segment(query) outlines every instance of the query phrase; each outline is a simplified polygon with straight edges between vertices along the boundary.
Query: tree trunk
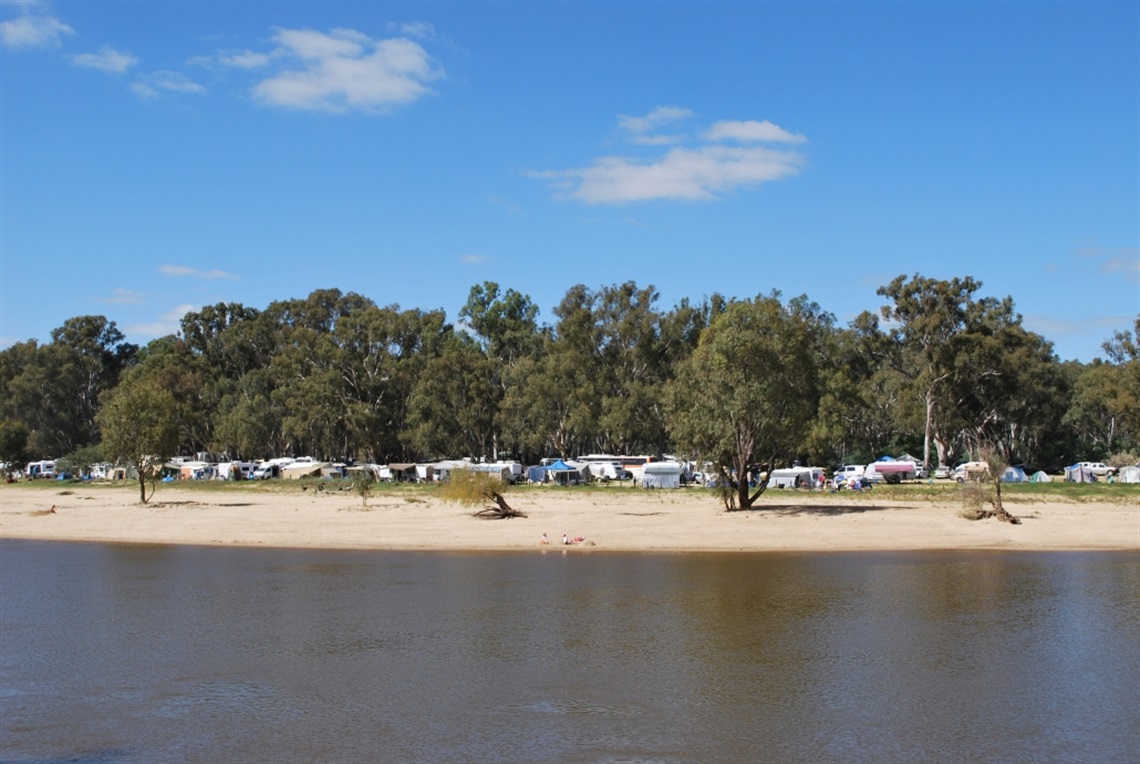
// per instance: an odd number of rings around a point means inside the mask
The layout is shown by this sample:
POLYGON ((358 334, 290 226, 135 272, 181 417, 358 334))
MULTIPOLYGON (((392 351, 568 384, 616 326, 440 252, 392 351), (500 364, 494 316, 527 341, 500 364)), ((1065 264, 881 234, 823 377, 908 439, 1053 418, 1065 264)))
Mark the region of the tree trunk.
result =
POLYGON ((509 506, 504 497, 497 492, 492 492, 486 497, 495 502, 495 506, 489 506, 475 513, 475 516, 485 519, 509 519, 519 517, 526 517, 526 514, 509 506))
POLYGON ((928 469, 930 465, 930 447, 932 436, 933 426, 934 393, 933 389, 929 389, 926 394, 925 401, 925 418, 924 439, 923 462, 928 469))
POLYGON ((993 516, 1000 521, 1012 524, 1020 524, 1020 519, 1009 514, 1004 508, 1001 496, 1001 481, 1000 476, 994 478, 995 490, 995 497, 992 502, 993 510, 993 516))

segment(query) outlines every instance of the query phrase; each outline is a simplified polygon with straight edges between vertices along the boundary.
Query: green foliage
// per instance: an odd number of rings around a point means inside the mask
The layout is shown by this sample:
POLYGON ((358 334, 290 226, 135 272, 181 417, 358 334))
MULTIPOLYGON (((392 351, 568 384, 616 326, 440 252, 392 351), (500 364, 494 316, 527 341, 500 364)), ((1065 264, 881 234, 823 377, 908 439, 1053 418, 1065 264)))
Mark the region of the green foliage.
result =
POLYGON ((141 502, 146 503, 149 498, 145 487, 149 479, 152 495, 163 464, 173 456, 178 445, 178 423, 176 417, 176 402, 172 393, 161 385, 160 381, 139 369, 137 373, 127 375, 120 385, 104 397, 98 420, 103 432, 102 448, 107 458, 133 466, 138 474, 141 502))
POLYGON ((375 475, 370 467, 366 466, 364 468, 354 471, 352 479, 352 490, 362 498, 362 507, 367 507, 369 499, 374 494, 375 480, 375 475))
POLYGON ((449 503, 456 503, 466 506, 473 506, 482 505, 505 490, 504 484, 497 476, 483 472, 478 472, 468 469, 451 470, 450 477, 440 488, 440 498, 449 503))
POLYGON ((449 481, 444 483, 440 490, 440 496, 445 502, 456 503, 470 507, 483 505, 483 508, 475 513, 476 517, 502 519, 527 516, 525 514, 510 507, 504 496, 507 486, 495 475, 468 469, 451 470, 449 481))
POLYGON ((805 445, 818 400, 818 366, 820 336, 830 319, 813 305, 794 302, 785 307, 774 295, 733 303, 703 332, 697 349, 679 366, 677 377, 669 389, 668 408, 672 434, 681 450, 717 465, 719 484, 732 486, 732 492, 722 489, 727 509, 748 509, 765 488, 761 480, 755 493, 751 495, 747 479, 789 458, 805 445))
POLYGON ((6 471, 9 476, 15 471, 21 469, 27 460, 27 446, 29 435, 27 427, 20 422, 3 419, 0 423, 0 461, 6 465, 6 471))
MULTIPOLYGON (((540 325, 538 308, 529 297, 489 281, 472 287, 456 330, 441 312, 381 307, 362 295, 324 288, 258 309, 222 302, 185 315, 179 334, 158 338, 140 351, 103 316, 79 316, 65 321, 45 344, 24 341, 0 351, 0 418, 27 435, 18 462, 74 454, 101 441, 98 403, 134 366, 172 395, 178 454, 208 451, 243 460, 287 454, 378 462, 469 456, 495 459, 506 452, 530 464, 545 456, 606 452, 631 454, 718 453, 730 475, 762 468, 770 459, 830 464, 869 460, 885 453, 937 453, 937 462, 951 464, 985 442, 1033 466, 1053 466, 1140 450, 1140 323, 1105 342, 1105 360, 1059 363, 1046 340, 1024 329, 1010 299, 981 297, 981 284, 972 278, 941 279, 899 276, 878 292, 888 303, 877 313, 865 312, 842 330, 804 297, 787 303, 779 325, 803 324, 811 359, 798 358, 784 340, 745 340, 738 305, 719 296, 662 309, 656 288, 628 282, 593 289, 572 285, 554 310, 551 325, 540 325), (784 363, 797 380, 795 404, 781 414, 778 367, 784 363), (701 424, 717 389, 733 404, 701 424), (726 451, 711 444, 732 442, 729 431, 743 439, 726 451), (734 392, 732 374, 750 383, 734 392)), ((731 501, 745 505, 738 480, 731 501)))

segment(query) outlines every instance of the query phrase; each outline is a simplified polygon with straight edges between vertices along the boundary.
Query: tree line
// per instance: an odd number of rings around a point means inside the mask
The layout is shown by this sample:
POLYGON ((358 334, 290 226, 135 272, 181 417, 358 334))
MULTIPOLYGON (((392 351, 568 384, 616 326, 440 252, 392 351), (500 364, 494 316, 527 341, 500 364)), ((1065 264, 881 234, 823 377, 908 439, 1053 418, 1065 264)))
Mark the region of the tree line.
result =
POLYGON ((455 324, 441 311, 382 306, 359 294, 329 288, 260 309, 223 302, 185 315, 179 332, 136 347, 105 316, 75 316, 51 333, 51 342, 23 341, 0 352, 0 461, 69 456, 81 463, 124 456, 119 431, 148 423, 174 453, 214 452, 245 460, 283 455, 377 462, 433 460, 441 457, 512 458, 531 464, 546 456, 571 457, 587 453, 676 454, 710 460, 741 476, 753 465, 868 461, 882 454, 920 453, 929 465, 951 465, 986 444, 1011 462, 1046 467, 1140 450, 1140 322, 1104 342, 1106 360, 1060 362, 1046 339, 1024 328, 1011 300, 978 296, 982 284, 970 277, 941 280, 899 276, 877 291, 886 304, 843 326, 806 296, 784 299, 777 291, 742 300, 714 296, 662 309, 655 287, 628 282, 594 289, 571 286, 545 325, 532 298, 489 281, 472 287, 455 324))

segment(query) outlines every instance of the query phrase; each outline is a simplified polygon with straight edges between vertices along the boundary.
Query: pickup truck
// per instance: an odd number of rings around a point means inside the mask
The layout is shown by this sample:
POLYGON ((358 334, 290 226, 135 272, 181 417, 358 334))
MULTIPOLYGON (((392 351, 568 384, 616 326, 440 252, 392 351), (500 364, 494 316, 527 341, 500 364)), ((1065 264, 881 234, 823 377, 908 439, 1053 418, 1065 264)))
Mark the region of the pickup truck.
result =
POLYGON ((1089 471, 1098 478, 1103 478, 1117 473, 1117 468, 1109 466, 1099 462, 1079 462, 1077 465, 1089 471))

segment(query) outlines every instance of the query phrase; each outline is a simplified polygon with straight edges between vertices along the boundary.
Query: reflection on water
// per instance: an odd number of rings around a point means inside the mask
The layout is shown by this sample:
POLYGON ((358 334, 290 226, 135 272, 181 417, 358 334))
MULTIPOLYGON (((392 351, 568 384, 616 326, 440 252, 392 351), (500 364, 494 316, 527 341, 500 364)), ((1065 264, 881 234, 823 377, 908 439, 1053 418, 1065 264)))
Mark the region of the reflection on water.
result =
POLYGON ((4 541, 0 543, 0 758, 4 761, 491 761, 585 762, 764 761, 795 762, 901 761, 1135 762, 1140 744, 1140 559, 1129 553, 966 553, 680 555, 392 553, 58 544, 4 541))

